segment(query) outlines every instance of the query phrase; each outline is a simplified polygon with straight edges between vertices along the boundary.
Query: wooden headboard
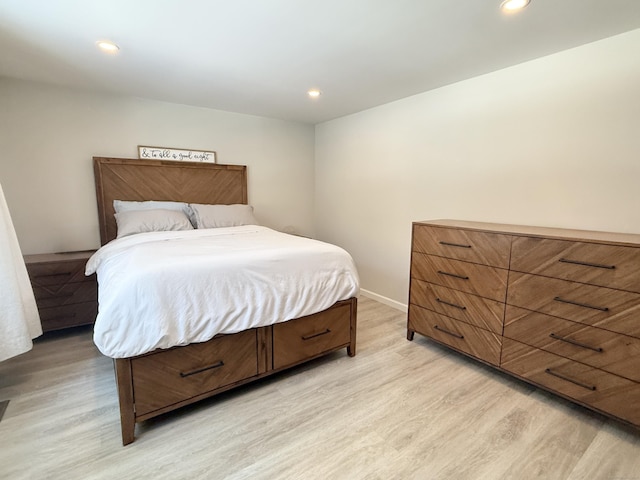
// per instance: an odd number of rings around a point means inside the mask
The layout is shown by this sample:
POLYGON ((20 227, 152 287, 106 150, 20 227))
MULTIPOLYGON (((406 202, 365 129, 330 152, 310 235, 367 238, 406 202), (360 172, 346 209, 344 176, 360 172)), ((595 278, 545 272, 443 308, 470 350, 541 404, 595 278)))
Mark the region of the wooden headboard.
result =
POLYGON ((116 237, 116 223, 114 215, 113 200, 144 201, 148 200, 171 201, 208 204, 247 204, 247 185, 246 166, 204 163, 93 157, 101 241, 103 245, 116 237))

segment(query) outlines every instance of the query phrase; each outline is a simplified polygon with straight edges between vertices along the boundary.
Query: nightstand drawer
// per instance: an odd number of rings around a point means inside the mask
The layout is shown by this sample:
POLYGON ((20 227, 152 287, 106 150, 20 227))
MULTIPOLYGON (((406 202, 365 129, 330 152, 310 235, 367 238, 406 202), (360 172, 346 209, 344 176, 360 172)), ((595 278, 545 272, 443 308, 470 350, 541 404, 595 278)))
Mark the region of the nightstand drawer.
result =
POLYGON ((33 286, 34 294, 39 308, 44 308, 86 302, 97 302, 97 283, 89 281, 80 283, 71 283, 60 286, 44 287, 33 286))
POLYGON ((161 356, 153 353, 135 358, 131 362, 133 373, 133 387, 137 415, 143 415, 168 405, 188 399, 257 375, 257 331, 253 329, 231 335, 218 336, 207 342, 194 344, 170 350, 163 350, 161 356))
POLYGON ((637 319, 640 315, 640 294, 534 275, 511 272, 509 280, 509 287, 507 300, 508 304, 539 312, 573 321, 640 338, 640 323, 637 319))
POLYGON ((323 316, 312 315, 298 319, 280 323, 273 325, 273 349, 274 353, 273 366, 277 369, 298 363, 329 351, 348 346, 350 342, 350 317, 351 309, 349 305, 343 305, 326 312, 323 316))
POLYGON ((508 274, 508 270, 481 265, 414 252, 412 255, 411 276, 420 280, 488 298, 501 302, 505 301, 506 290, 508 274))
POLYGON ((502 362, 501 367, 505 370, 537 384, 548 388, 584 404, 609 413, 635 424, 640 424, 640 384, 598 369, 526 345, 509 339, 505 338, 503 344, 502 362))
POLYGON ((459 229, 445 228, 423 225, 413 225, 413 247, 414 251, 486 265, 504 268, 509 268, 509 260, 511 237, 507 235, 490 233, 459 229))
POLYGON ((627 246, 606 245, 582 242, 526 237, 514 238, 511 262, 512 270, 607 287, 636 292, 640 293, 640 248, 627 246))
POLYGON ((409 306, 408 328, 414 331, 492 364, 498 366, 500 361, 501 343, 500 336, 493 333, 447 317, 414 305, 409 306))
POLYGON ((81 325, 94 324, 97 314, 97 301, 88 302, 59 306, 55 307, 39 308, 39 313, 42 326, 44 331, 49 331, 81 325))
POLYGON ((501 336, 503 328, 504 303, 429 283, 414 278, 411 279, 410 302, 416 305, 488 330, 501 336))
POLYGON ((31 280, 35 285, 42 286, 59 285, 74 282, 83 282, 88 280, 84 273, 85 269, 86 261, 65 261, 53 263, 29 264, 27 266, 29 275, 31 280))
POLYGON ((635 381, 640 382, 640 339, 616 333, 586 325, 507 305, 505 320, 504 336, 543 350, 590 365, 635 381))

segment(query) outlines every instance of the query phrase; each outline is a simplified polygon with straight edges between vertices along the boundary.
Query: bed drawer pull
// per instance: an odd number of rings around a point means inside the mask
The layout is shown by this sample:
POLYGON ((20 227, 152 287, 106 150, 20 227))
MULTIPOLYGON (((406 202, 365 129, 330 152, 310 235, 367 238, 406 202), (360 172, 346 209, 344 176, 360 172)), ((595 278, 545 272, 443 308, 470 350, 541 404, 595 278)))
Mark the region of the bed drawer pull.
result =
POLYGON ((435 329, 449 335, 460 339, 464 339, 464 336, 449 331, 442 328, 437 325, 434 325, 434 329, 435 329))
POLYGON ((602 353, 603 349, 600 347, 594 347, 577 341, 566 337, 562 337, 554 333, 550 333, 549 337, 561 341, 577 346, 597 352, 602 353))
POLYGON ((306 341, 307 340, 320 336, 330 333, 331 333, 331 331, 328 327, 325 331, 309 335, 303 336, 301 338, 306 341))
POLYGON ((545 374, 546 373, 569 382, 589 390, 594 391, 596 390, 596 386, 586 384, 579 381, 563 375, 553 371, 551 369, 547 368, 546 370, 545 368, 545 374))
POLYGON ((569 300, 563 299, 560 297, 554 297, 554 299, 553 300, 558 302, 570 304, 582 307, 601 311, 605 312, 609 311, 609 307, 603 307, 595 306, 588 304, 581 303, 569 300))
POLYGON ((180 376, 184 378, 195 374, 201 373, 205 371, 217 368, 224 366, 224 362, 222 360, 214 364, 204 367, 185 372, 180 372, 180 376))
POLYGON ((436 298, 436 301, 443 304, 456 308, 462 310, 466 310, 466 306, 462 306, 446 301, 439 299, 441 298, 436 298))
POLYGON ((469 280, 469 278, 470 277, 457 274, 441 271, 440 270, 436 273, 443 275, 449 276, 465 280, 469 280))
POLYGON ((463 248, 472 248, 472 246, 471 245, 452 243, 450 242, 440 241, 439 244, 446 246, 458 247, 463 248))
POLYGON ((579 265, 597 268, 608 269, 614 269, 617 267, 614 265, 608 265, 598 264, 580 261, 570 260, 571 259, 560 258, 559 262, 579 265))

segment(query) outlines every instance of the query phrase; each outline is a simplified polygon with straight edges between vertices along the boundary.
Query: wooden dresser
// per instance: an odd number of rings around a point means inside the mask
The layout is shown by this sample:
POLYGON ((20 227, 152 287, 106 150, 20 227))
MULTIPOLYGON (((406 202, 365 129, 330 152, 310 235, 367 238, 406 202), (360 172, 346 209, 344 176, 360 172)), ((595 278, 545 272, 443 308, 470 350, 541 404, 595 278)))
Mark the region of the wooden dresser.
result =
POLYGON ((445 220, 413 223, 409 306, 407 338, 412 341, 415 332, 570 400, 640 428, 640 235, 610 233, 445 220))
POLYGON ((97 313, 97 283, 95 274, 88 277, 84 274, 86 262, 95 251, 89 251, 46 254, 25 255, 24 259, 33 289, 41 320, 43 331, 51 331, 69 327, 94 323, 97 313))

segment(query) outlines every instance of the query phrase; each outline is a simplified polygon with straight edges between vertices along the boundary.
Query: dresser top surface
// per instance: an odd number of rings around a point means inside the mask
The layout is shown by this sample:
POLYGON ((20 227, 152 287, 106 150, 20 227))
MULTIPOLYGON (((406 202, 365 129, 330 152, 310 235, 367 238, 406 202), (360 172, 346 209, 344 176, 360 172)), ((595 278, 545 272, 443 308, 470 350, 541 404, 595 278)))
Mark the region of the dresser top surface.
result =
POLYGON ((470 221, 447 219, 431 220, 414 222, 414 225, 423 225, 439 227, 447 227, 524 236, 532 236, 581 241, 589 241, 599 243, 613 243, 640 247, 640 234, 622 233, 597 231, 520 225, 470 221))
POLYGON ((37 254, 25 255, 24 258, 26 264, 52 263, 83 260, 87 261, 96 250, 88 250, 86 251, 77 251, 71 252, 51 253, 37 254))

